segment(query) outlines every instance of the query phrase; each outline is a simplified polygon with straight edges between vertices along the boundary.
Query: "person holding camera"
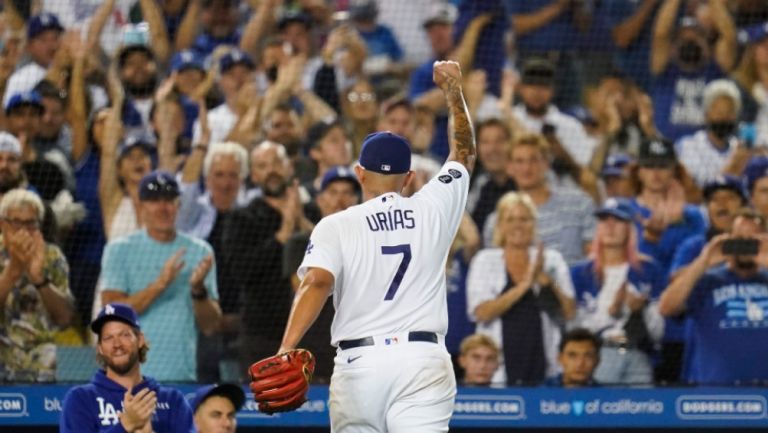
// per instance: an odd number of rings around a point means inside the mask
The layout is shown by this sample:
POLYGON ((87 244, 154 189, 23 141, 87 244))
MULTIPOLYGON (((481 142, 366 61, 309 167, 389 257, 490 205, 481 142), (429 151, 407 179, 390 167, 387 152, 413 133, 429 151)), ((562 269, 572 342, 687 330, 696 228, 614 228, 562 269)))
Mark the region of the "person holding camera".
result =
POLYGON ((662 315, 671 317, 685 311, 690 320, 686 346, 688 362, 684 371, 684 380, 701 385, 764 385, 768 380, 768 364, 760 360, 768 359, 768 323, 765 310, 768 306, 768 239, 766 235, 766 219, 751 208, 742 208, 735 217, 732 229, 729 234, 721 234, 711 239, 697 258, 669 285, 660 298, 659 309, 662 315))

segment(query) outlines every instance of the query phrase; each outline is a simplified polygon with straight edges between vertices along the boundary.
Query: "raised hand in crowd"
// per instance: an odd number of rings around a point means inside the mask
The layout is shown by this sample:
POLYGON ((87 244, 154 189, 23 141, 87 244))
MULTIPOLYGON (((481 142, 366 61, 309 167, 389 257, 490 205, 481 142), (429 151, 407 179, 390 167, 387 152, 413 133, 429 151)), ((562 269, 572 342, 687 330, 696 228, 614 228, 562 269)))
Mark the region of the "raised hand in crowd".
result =
POLYGON ((204 285, 205 279, 212 267, 214 259, 213 255, 209 255, 200 261, 193 271, 189 279, 190 290, 194 293, 204 292, 206 289, 204 285))

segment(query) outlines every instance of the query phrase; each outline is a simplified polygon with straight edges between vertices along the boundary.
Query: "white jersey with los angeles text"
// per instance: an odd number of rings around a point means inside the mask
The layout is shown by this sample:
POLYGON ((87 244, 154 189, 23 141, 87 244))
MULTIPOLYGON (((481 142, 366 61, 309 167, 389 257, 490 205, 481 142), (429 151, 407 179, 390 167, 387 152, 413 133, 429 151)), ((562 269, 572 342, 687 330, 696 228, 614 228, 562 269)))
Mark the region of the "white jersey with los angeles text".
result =
POLYGON ((336 312, 331 330, 332 344, 336 346, 339 341, 407 331, 430 331, 444 336, 447 330, 445 266, 450 246, 454 238, 465 207, 469 186, 469 175, 465 167, 457 162, 449 161, 441 169, 439 173, 410 198, 403 197, 396 193, 387 193, 321 220, 313 232, 298 274, 301 279, 310 267, 323 268, 334 275, 335 283, 333 293, 336 312))

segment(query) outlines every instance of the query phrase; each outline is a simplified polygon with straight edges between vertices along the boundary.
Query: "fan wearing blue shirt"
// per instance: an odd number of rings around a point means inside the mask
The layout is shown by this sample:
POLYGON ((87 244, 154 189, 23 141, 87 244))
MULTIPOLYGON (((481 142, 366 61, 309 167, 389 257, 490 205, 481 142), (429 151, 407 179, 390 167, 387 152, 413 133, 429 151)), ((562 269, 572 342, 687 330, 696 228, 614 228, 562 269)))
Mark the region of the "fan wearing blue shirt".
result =
POLYGON ((689 382, 704 385, 762 385, 768 382, 768 347, 768 272, 765 254, 757 254, 765 249, 766 219, 753 210, 745 207, 738 212, 730 234, 722 234, 715 237, 705 246, 702 252, 673 282, 662 294, 659 305, 660 311, 664 316, 673 316, 685 311, 690 319, 687 346, 689 365, 685 379, 689 382), (742 244, 752 242, 751 248, 747 245, 733 245, 736 240, 742 244))
POLYGON ((721 77, 734 66, 737 49, 736 28, 723 0, 708 2, 712 21, 719 37, 713 46, 709 43, 707 33, 695 18, 686 16, 678 21, 678 12, 681 6, 682 0, 667 0, 660 7, 654 27, 651 44, 650 71, 654 80, 651 93, 657 127, 666 138, 676 140, 684 135, 693 133, 704 124, 704 114, 702 102, 704 88, 708 82, 721 77))
POLYGON ((140 365, 146 361, 149 346, 141 329, 136 311, 128 305, 119 303, 106 304, 91 325, 91 329, 97 336, 97 358, 104 368, 97 371, 90 383, 72 388, 65 396, 59 430, 63 433, 119 433, 151 431, 155 433, 193 433, 192 409, 180 391, 160 385, 153 379, 142 375, 140 365))

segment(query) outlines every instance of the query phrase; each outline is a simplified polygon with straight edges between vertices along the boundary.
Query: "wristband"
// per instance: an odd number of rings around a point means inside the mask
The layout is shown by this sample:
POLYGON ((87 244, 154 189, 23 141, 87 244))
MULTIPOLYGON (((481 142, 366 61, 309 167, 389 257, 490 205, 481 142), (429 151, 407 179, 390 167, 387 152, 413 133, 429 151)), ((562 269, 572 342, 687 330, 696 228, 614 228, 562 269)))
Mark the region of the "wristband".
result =
POLYGON ((207 289, 206 291, 204 287, 203 290, 199 291, 191 291, 191 293, 192 299, 197 301, 204 300, 208 298, 208 296, 207 289))

